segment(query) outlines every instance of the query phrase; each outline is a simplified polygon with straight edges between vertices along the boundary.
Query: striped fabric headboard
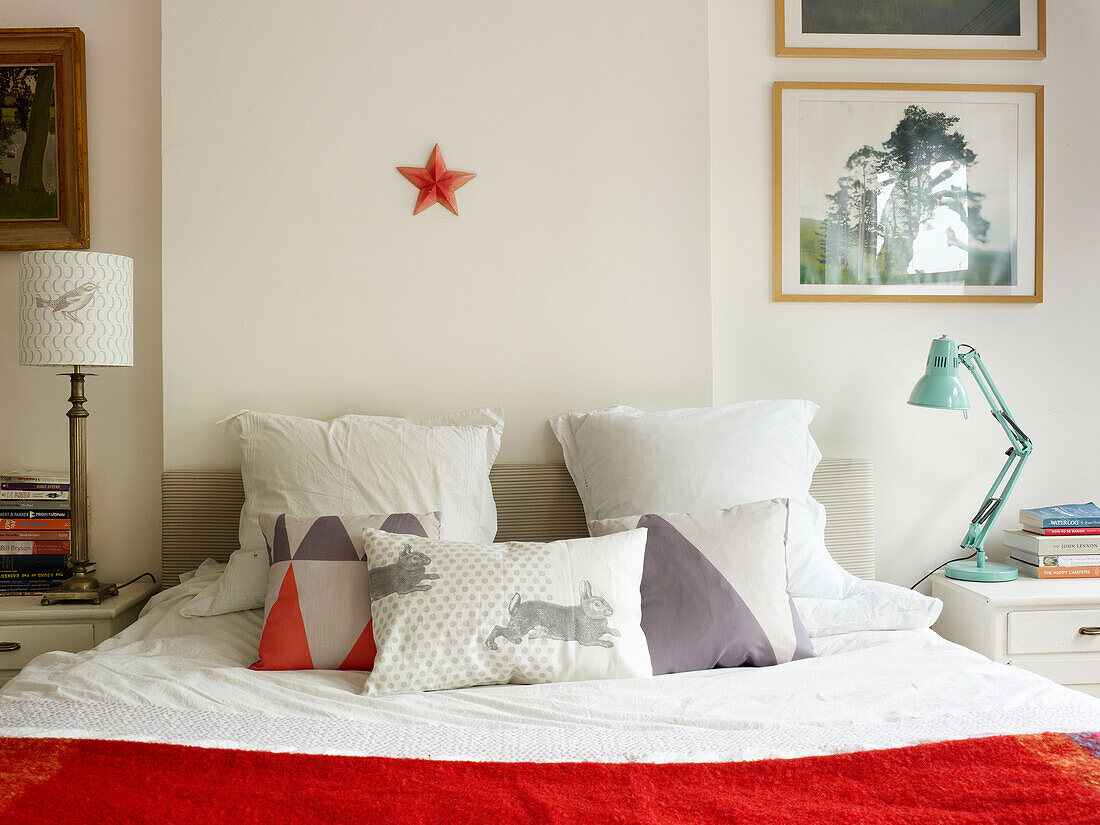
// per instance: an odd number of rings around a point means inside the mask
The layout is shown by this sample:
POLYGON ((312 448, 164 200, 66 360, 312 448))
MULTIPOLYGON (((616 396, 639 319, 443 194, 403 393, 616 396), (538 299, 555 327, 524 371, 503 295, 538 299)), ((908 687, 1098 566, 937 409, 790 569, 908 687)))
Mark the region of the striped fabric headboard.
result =
MULTIPOLYGON (((162 581, 167 587, 178 583, 179 573, 195 569, 206 557, 224 561, 238 546, 238 523, 244 495, 240 471, 236 470, 170 471, 162 475, 162 581)), ((498 541, 545 541, 588 536, 583 509, 572 480, 564 465, 538 464, 496 465, 490 475, 498 513, 498 541)), ((875 539, 872 468, 869 461, 850 459, 822 459, 810 487, 811 494, 824 506, 828 517, 824 543, 837 561, 856 576, 873 580, 875 573, 875 539)))

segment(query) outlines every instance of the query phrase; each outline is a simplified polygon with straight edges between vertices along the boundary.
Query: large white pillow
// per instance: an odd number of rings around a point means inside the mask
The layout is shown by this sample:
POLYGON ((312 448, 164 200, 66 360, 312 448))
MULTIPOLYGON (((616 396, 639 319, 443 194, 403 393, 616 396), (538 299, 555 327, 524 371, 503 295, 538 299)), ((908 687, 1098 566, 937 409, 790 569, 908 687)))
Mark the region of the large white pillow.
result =
POLYGON ((268 566, 266 547, 258 519, 262 512, 287 513, 298 516, 351 515, 364 513, 441 512, 440 537, 456 541, 489 542, 496 536, 496 510, 488 475, 499 450, 503 431, 503 415, 500 409, 480 409, 415 421, 378 416, 348 415, 325 421, 243 410, 217 422, 222 431, 238 440, 242 451, 242 475, 246 498, 239 525, 240 549, 231 555, 225 574, 181 609, 184 616, 205 616, 263 607, 267 588, 268 566))
POLYGON ((550 420, 590 522, 645 513, 691 513, 722 509, 766 499, 787 498, 790 504, 787 564, 790 594, 795 597, 843 598, 859 581, 842 569, 827 552, 824 542, 825 510, 807 492, 821 454, 808 431, 818 406, 802 399, 742 403, 720 408, 693 408, 651 413, 623 406, 561 416, 550 420))

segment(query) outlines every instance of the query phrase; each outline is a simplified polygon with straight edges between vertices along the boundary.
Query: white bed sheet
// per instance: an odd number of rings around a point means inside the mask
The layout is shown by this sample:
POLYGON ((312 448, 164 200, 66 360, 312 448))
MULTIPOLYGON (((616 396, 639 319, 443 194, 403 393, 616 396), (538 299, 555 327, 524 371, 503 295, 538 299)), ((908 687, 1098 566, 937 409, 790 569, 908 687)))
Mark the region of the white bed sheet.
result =
POLYGON ((154 598, 137 623, 90 652, 46 654, 35 659, 0 692, 0 736, 52 736, 119 739, 245 749, 440 759, 555 761, 718 761, 807 756, 997 734, 1100 730, 1100 701, 1021 670, 993 663, 926 630, 857 632, 813 640, 819 657, 768 668, 716 670, 643 679, 522 686, 512 685, 374 698, 359 696, 366 674, 355 672, 252 672, 262 620, 259 610, 196 619, 179 616, 179 608, 212 579, 201 575, 154 598))

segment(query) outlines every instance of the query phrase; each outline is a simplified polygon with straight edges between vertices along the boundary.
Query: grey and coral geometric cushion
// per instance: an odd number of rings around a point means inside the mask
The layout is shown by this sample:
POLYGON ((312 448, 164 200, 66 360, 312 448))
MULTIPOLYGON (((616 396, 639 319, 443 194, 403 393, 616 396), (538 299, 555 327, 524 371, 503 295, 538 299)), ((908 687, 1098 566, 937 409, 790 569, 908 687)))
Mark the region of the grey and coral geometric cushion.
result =
POLYGON ((385 516, 336 516, 302 517, 283 514, 262 514, 258 520, 267 545, 269 572, 264 625, 259 645, 259 660, 250 667, 255 670, 287 670, 320 669, 371 670, 375 652, 371 618, 368 564, 365 559, 362 536, 365 528, 377 528, 388 532, 432 538, 439 537, 439 514, 416 515, 404 513, 385 516))
POLYGON ((653 514, 590 522, 594 536, 642 527, 648 530, 641 588, 642 619, 655 675, 720 667, 767 666, 813 656, 812 645, 788 595, 785 551, 788 514, 786 499, 773 499, 700 514, 653 514))

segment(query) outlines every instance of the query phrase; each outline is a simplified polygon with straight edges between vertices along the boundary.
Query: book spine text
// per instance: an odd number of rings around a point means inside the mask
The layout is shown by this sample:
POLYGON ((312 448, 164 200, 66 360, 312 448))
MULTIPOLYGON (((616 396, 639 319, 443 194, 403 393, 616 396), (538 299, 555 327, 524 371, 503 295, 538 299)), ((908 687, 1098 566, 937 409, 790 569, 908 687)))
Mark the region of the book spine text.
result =
POLYGON ((71 520, 67 518, 44 518, 34 519, 30 518, 16 519, 0 517, 0 531, 40 530, 49 531, 61 531, 68 532, 71 528, 71 520))
POLYGON ((70 541, 70 532, 66 530, 0 530, 0 542, 5 542, 18 540, 41 541, 70 541))
POLYGON ((5 489, 0 489, 0 499, 15 500, 27 499, 36 500, 68 500, 69 496, 68 491, 17 490, 5 489))
POLYGON ((48 553, 70 553, 70 541, 5 541, 0 543, 0 554, 9 554, 14 555, 48 553))
POLYGON ((0 482, 0 490, 27 491, 60 492, 65 492, 69 490, 70 486, 67 482, 63 483, 14 481, 4 480, 0 482))

